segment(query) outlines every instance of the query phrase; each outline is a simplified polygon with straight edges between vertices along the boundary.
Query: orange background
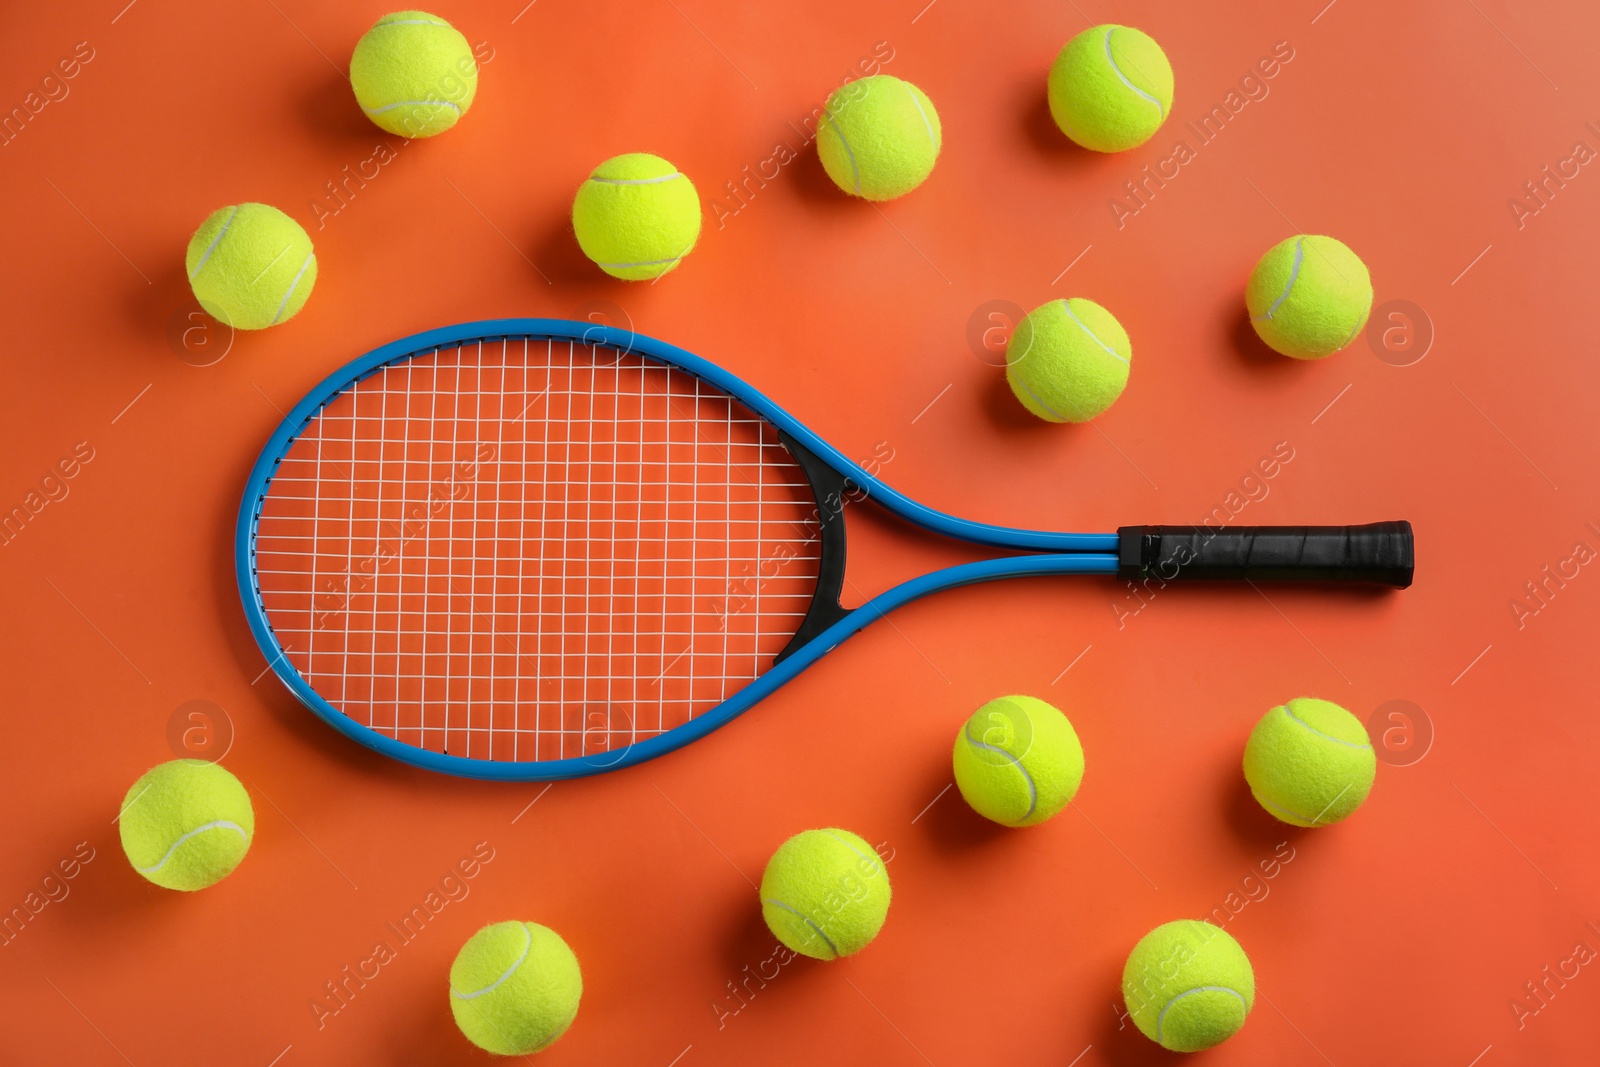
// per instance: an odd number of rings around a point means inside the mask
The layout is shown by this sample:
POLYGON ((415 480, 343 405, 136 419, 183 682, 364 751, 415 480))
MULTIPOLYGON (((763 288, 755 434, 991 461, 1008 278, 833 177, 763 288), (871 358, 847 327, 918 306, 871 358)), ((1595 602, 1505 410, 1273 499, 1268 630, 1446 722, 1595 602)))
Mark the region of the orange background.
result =
MULTIPOLYGON (((18 105, 83 40, 94 56, 0 153, 8 303, 0 507, 18 504, 81 441, 94 456, 0 552, 8 738, 0 784, 6 826, 0 908, 20 907, 73 852, 92 856, 0 951, 7 1063, 485 1063, 453 1028, 445 972, 459 944, 487 920, 530 918, 561 931, 582 959, 587 991, 575 1026, 541 1063, 1159 1063, 1176 1061, 1119 1019, 1119 969, 1134 940, 1159 922, 1229 909, 1261 988, 1249 1024, 1205 1063, 1554 1063, 1593 1059, 1600 977, 1575 945, 1600 946, 1594 655, 1600 576, 1578 563, 1519 619, 1509 604, 1585 544, 1600 549, 1592 312, 1600 177, 1582 167, 1519 222, 1508 201, 1582 142, 1600 149, 1599 13, 1592 4, 1357 0, 1143 5, 826 2, 448 3, 436 10, 490 50, 476 104, 455 131, 406 146, 367 123, 343 80, 351 47, 383 9, 292 0, 229 5, 97 2, 19 7, 0 17, 0 106, 18 105), (734 369, 856 458, 888 446, 887 480, 931 505, 989 521, 1068 529, 1200 520, 1283 441, 1295 455, 1235 519, 1249 524, 1413 519, 1418 541, 1417 585, 1398 594, 1208 588, 1162 591, 1135 616, 1117 583, 1066 579, 971 588, 920 603, 855 638, 774 698, 692 748, 630 770, 550 787, 455 781, 386 761, 334 735, 264 673, 233 587, 233 518, 248 467, 284 410, 330 370, 382 342, 453 321, 517 315, 578 316, 596 308, 734 369), (156 889, 128 869, 111 821, 131 780, 174 753, 172 717, 197 699, 234 735, 225 760, 256 798, 257 840, 234 876, 195 896, 156 889), (1366 807, 1337 828, 1294 832, 1252 804, 1238 768, 1245 734, 1266 708, 1302 693, 1338 700, 1365 719, 1388 700, 1412 701, 1433 737, 1421 759, 1395 734, 1366 807), (809 150, 737 205, 723 185, 763 161, 880 42, 941 110, 945 153, 924 188, 880 209, 837 193, 809 150), (1242 284, 1257 255, 1295 230, 1337 234, 1370 264, 1379 302, 1410 301, 1437 335, 1427 354, 1386 351, 1376 330, 1328 361, 1300 365, 1265 352, 1243 319, 1242 284), (991 299, 1027 307, 1071 294, 1105 303, 1134 338, 1134 374, 1121 402, 1091 426, 1050 427, 1026 417, 966 338, 974 311, 991 299), (763 985, 750 978, 773 954, 753 889, 771 849, 799 828, 853 827, 889 855, 895 903, 879 941, 846 963, 793 962, 763 985), (215 207, 250 199, 282 206, 313 233, 322 275, 298 319, 258 335, 182 334, 189 300, 182 265, 187 236, 215 207), (1063 706, 1083 739, 1089 770, 1072 811, 1027 832, 988 826, 946 788, 956 726, 980 701, 1019 690, 1063 706), (700 248, 657 286, 611 282, 580 258, 566 220, 571 194, 594 163, 634 149, 663 153, 697 181, 709 213, 700 248), (1133 18, 1165 46, 1177 74, 1175 119, 1142 149, 1104 158, 1075 149, 1048 121, 1043 77, 1058 47, 1089 23, 1133 18), (311 1004, 477 846, 493 853, 457 899, 321 1024, 311 1004), (1209 145, 1187 130, 1282 40, 1294 55, 1209 145), (1119 227, 1108 202, 1182 138, 1197 156, 1119 227), (383 143, 397 155, 334 215, 326 187, 383 143)), ((852 579, 862 594, 960 555, 853 508, 852 579)))

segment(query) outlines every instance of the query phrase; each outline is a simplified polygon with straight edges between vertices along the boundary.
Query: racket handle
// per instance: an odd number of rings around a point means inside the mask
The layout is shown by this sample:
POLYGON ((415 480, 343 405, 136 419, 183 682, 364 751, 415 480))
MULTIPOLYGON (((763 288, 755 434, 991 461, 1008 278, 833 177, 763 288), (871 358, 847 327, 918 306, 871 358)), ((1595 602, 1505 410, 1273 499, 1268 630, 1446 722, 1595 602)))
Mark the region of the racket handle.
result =
POLYGON ((1341 527, 1242 527, 1217 529, 1191 526, 1136 526, 1119 528, 1119 577, 1128 582, 1227 579, 1365 582, 1406 589, 1412 582, 1414 567, 1413 531, 1408 521, 1392 521, 1341 527))

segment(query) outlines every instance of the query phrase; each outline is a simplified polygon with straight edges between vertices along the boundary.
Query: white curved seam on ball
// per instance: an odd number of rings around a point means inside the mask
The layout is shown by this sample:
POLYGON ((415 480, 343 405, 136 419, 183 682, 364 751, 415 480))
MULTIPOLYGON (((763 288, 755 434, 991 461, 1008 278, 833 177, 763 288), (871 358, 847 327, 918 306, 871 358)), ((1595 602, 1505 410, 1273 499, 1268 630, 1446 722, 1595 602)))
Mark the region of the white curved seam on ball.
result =
POLYGON ((1124 357, 1098 337, 1073 311, 1068 300, 1062 299, 1062 304, 1069 318, 1088 336, 1107 353, 1125 364, 1131 364, 1128 358, 1124 357))
POLYGON ((398 20, 383 22, 379 22, 376 26, 429 25, 450 28, 449 23, 431 20, 410 19, 408 20, 398 20))
POLYGON ((1272 320, 1280 306, 1287 300, 1297 280, 1304 258, 1303 244, 1304 238, 1297 238, 1295 246, 1295 255, 1290 274, 1281 293, 1260 318, 1260 320, 1272 320))
POLYGON ((1195 993, 1208 992, 1225 992, 1235 996, 1248 1013, 1248 1006, 1245 1002, 1244 997, 1237 990, 1224 986, 1200 986, 1184 991, 1169 999, 1158 1015, 1157 1022, 1157 1042, 1162 1044, 1162 1025, 1166 1014, 1176 1002, 1195 993))
POLYGON ((193 271, 189 272, 189 279, 191 283, 206 263, 231 226, 240 208, 236 204, 222 227, 206 249, 193 271))
POLYGON ((995 746, 973 739, 970 723, 965 732, 967 742, 975 747, 999 753, 1009 759, 1023 777, 1029 789, 1030 801, 1027 811, 1015 821, 1022 822, 1029 818, 1035 812, 1037 805, 1037 789, 1032 777, 1017 757, 999 746, 995 746))
POLYGON ((1113 71, 1126 86, 1137 95, 1157 106, 1158 111, 1164 122, 1165 116, 1164 107, 1157 98, 1136 86, 1121 70, 1113 56, 1111 49, 1111 36, 1114 30, 1108 29, 1105 35, 1103 43, 1106 57, 1113 71))
POLYGON ((824 833, 845 845, 849 849, 862 861, 871 864, 875 866, 878 858, 875 852, 871 856, 863 855, 848 839, 825 829, 824 833))
POLYGON ((630 262, 603 262, 597 261, 597 265, 609 269, 628 269, 666 264, 674 264, 682 260, 687 253, 685 252, 671 258, 653 260, 630 262))
POLYGON ((782 909, 789 912, 798 918, 826 943, 835 958, 840 956, 838 949, 818 925, 798 910, 784 902, 772 899, 764 899, 763 903, 782 909))
POLYGON ((637 179, 620 179, 604 178, 591 175, 588 180, 595 183, 620 186, 646 185, 662 183, 684 177, 681 173, 676 171, 670 174, 657 177, 637 179))
POLYGON ((149 874, 159 871, 186 841, 204 832, 214 829, 230 829, 235 831, 248 841, 248 835, 241 825, 228 820, 216 820, 197 827, 183 834, 173 843, 161 860, 152 866, 137 868, 143 874, 149 874))
POLYGON ((1338 821, 1338 819, 1322 819, 1350 789, 1354 782, 1346 782, 1343 789, 1339 790, 1338 795, 1323 805, 1322 810, 1312 816, 1308 816, 1263 799, 1252 786, 1250 791, 1256 795, 1256 800, 1262 807, 1278 813, 1278 817, 1291 816, 1284 822, 1289 822, 1299 818, 1299 825, 1307 825, 1307 827, 1316 827, 1338 821))
POLYGON ((938 146, 938 139, 934 132, 932 124, 927 114, 923 108, 917 94, 909 84, 903 83, 911 100, 923 122, 931 143, 937 152, 938 146))
POLYGON ((831 114, 826 116, 828 124, 834 131, 846 153, 851 166, 854 190, 857 195, 861 195, 860 173, 853 150, 831 114))
POLYGON ((1058 411, 1037 394, 1028 384, 1019 379, 1017 382, 1029 396, 1042 408, 1062 421, 1071 421, 1067 415, 1058 411))
POLYGON ((274 325, 280 321, 287 306, 309 266, 314 259, 314 252, 310 252, 301 266, 291 283, 272 321, 274 325))
POLYGON ((1309 824, 1317 822, 1316 818, 1306 816, 1298 812, 1280 806, 1264 799, 1256 794, 1257 801, 1272 812, 1290 817, 1284 821, 1298 820, 1302 824, 1309 824))
POLYGON ((1364 744, 1345 741, 1315 728, 1295 714, 1287 704, 1281 707, 1291 720, 1298 723, 1306 729, 1325 739, 1345 746, 1363 750, 1370 750, 1372 746, 1369 742, 1364 744))
POLYGON ((463 1000, 468 1000, 477 998, 491 992, 509 980, 526 959, 531 949, 531 933, 525 923, 518 923, 525 935, 525 943, 521 953, 505 972, 500 975, 493 983, 481 989, 463 994, 452 986, 451 992, 453 996, 463 1000))
POLYGON ((400 107, 421 106, 444 106, 452 108, 459 113, 461 110, 460 106, 451 101, 441 100, 409 100, 396 102, 374 109, 362 109, 370 116, 375 116, 400 107))

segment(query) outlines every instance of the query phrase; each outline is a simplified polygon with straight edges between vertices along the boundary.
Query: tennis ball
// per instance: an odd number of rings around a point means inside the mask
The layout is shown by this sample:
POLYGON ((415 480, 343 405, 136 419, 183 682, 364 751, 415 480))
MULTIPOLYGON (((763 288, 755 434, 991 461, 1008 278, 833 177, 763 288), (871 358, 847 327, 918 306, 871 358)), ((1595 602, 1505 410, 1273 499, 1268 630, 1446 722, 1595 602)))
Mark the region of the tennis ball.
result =
POLYGON ((875 75, 843 85, 828 98, 817 132, 818 154, 829 177, 845 192, 874 201, 886 201, 902 196, 919 186, 931 173, 942 146, 942 129, 939 116, 931 101, 917 86, 889 75, 875 75))
POLYGON ((239 780, 218 764, 196 759, 180 759, 158 765, 139 778, 127 792, 118 819, 122 847, 134 869, 148 880, 169 889, 192 891, 209 887, 231 873, 247 853, 253 837, 254 819, 250 798, 239 780))
POLYGON ((608 159, 594 170, 578 191, 572 209, 573 226, 583 253, 609 275, 626 280, 649 280, 674 269, 695 244, 702 228, 701 206, 694 184, 669 161, 648 153, 629 153, 608 159))
POLYGON ((452 128, 472 104, 478 84, 478 72, 472 49, 463 35, 443 19, 423 11, 401 11, 381 17, 360 39, 350 59, 350 81, 359 105, 369 118, 382 129, 406 138, 431 137, 452 128))
POLYGON ((1127 333, 1107 309, 1085 298, 1055 300, 1030 312, 1017 326, 1007 347, 1007 379, 1014 394, 1029 411, 1041 418, 1055 423, 1087 421, 1106 411, 1125 389, 1130 369, 1131 348, 1127 333))
POLYGON ((449 974, 451 1011, 462 1033, 477 1047, 500 1055, 526 1055, 543 1050, 560 1038, 575 1020, 582 992, 582 978, 577 958, 563 939, 553 931, 536 923, 508 921, 489 924, 473 935, 458 952, 449 974))
POLYGON ((1247 285, 1246 300, 1251 322, 1257 334, 1273 350, 1296 359, 1321 359, 1347 346, 1366 324, 1374 293, 1368 268, 1350 248, 1333 237, 1304 235, 1288 238, 1268 251, 1254 267, 1247 285))
POLYGON ((1184 920, 1162 924, 1143 937, 1130 953, 1123 973, 1122 988, 1128 1011, 1142 1033, 1170 1051, 1193 1052, 1209 1048, 1229 1038, 1242 1027, 1254 1001, 1255 983, 1250 961, 1236 940, 1222 929, 1204 921, 1184 920))
POLYGON ((186 269, 193 293, 204 310, 220 321, 241 329, 262 329, 290 319, 303 307, 317 279, 317 263, 311 240, 303 228, 281 210, 265 204, 247 203, 219 209, 208 217, 190 239, 186 256, 186 269))
POLYGON ((1084 755, 1078 738, 1068 719, 1052 705, 1030 696, 1010 696, 992 700, 981 707, 965 722, 954 743, 953 762, 956 785, 971 807, 986 818, 1011 827, 1030 826, 1046 820, 1064 808, 1079 789, 1084 770, 1084 755))
POLYGON ((1082 147, 1101 152, 1116 152, 1134 148, 1152 138, 1170 113, 1174 89, 1174 74, 1165 53, 1153 39, 1138 29, 1108 24, 1087 29, 1068 42, 1054 60, 1048 76, 1048 103, 1054 121, 1067 136, 1082 147))
POLYGON ((805 830, 782 843, 766 867, 759 891, 763 915, 769 929, 788 949, 818 959, 829 960, 856 953, 875 938, 886 918, 891 892, 887 871, 872 846, 855 834, 839 828, 805 830))
POLYGON ((1302 827, 1322 826, 1344 819, 1363 803, 1375 781, 1376 759, 1368 734, 1359 719, 1342 707, 1321 699, 1299 698, 1271 710, 1258 721, 1247 741, 1243 763, 1245 777, 1256 800, 1277 819, 1302 827))

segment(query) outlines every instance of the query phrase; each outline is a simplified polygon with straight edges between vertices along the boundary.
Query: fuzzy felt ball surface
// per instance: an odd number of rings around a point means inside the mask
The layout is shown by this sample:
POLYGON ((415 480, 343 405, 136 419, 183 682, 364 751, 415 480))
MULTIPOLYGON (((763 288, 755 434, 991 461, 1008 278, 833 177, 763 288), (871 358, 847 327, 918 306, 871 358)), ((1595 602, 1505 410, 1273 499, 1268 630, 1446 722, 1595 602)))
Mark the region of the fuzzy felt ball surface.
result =
POLYGON ((1246 300, 1252 325, 1263 342, 1281 354, 1300 359, 1319 359, 1350 345, 1367 321, 1373 301, 1373 288, 1368 268, 1348 246, 1331 236, 1303 235, 1285 239, 1266 253, 1253 270, 1247 283, 1246 300))
POLYGON ((478 86, 478 72, 473 50, 463 35, 444 19, 423 11, 409 10, 382 16, 359 41, 350 60, 350 82, 363 113, 382 129, 406 138, 430 138, 453 127, 472 105, 478 86))
POLYGON ((490 1052, 510 1056, 527 1055, 548 1048, 568 1030, 576 1016, 584 987, 578 960, 566 942, 550 928, 532 922, 506 921, 483 926, 460 949, 449 972, 451 1012, 463 1034, 475 1045, 490 1052))
POLYGON ((1376 759, 1368 734, 1358 718, 1340 706, 1324 700, 1301 697, 1271 710, 1258 721, 1247 740, 1243 764, 1245 777, 1256 800, 1270 813, 1286 823, 1304 827, 1322 826, 1345 819, 1365 801, 1375 781, 1376 759))
POLYGON ((875 75, 842 85, 828 100, 817 131, 817 148, 826 172, 839 188, 850 194, 874 201, 891 200, 910 192, 929 177, 942 147, 942 128, 937 110, 924 92, 915 85, 889 75, 875 75))
POLYGON ((305 304, 317 280, 317 262, 310 237, 301 226, 281 210, 266 204, 247 203, 222 208, 212 213, 192 236, 186 254, 186 269, 192 291, 205 311, 220 321, 240 329, 261 329, 281 323, 295 316, 305 304))
POLYGON ((169 889, 192 891, 209 887, 233 872, 250 848, 254 830, 253 810, 248 794, 237 778, 218 764, 202 760, 182 759, 161 764, 142 775, 126 793, 117 821, 123 849, 134 869, 147 880, 169 889))
POLYGON ((694 183, 666 159, 647 153, 629 153, 609 159, 597 166, 577 192, 572 209, 574 231, 583 253, 606 273, 623 280, 650 280, 676 268, 696 243, 702 229, 702 211, 694 183))
POLYGON ((1044 821, 1062 810, 1077 792, 1084 774, 1084 755, 1077 734, 1064 714, 1048 703, 1030 696, 1007 696, 985 703, 963 724, 954 742, 953 765, 956 784, 969 805, 982 816, 1008 827, 1026 827, 1044 821))
POLYGON ((830 960, 858 952, 876 937, 886 918, 891 892, 887 871, 875 850, 859 835, 837 828, 806 830, 785 841, 769 860, 760 887, 761 912, 770 930, 791 950, 817 959, 830 960))
POLYGON ((1254 970, 1240 944, 1223 929, 1203 921, 1181 920, 1160 925, 1139 941, 1128 957, 1122 979, 1123 996, 1130 1014, 1142 1033, 1168 1050, 1193 1053, 1219 1044, 1241 1029, 1253 1005, 1255 992, 1254 970))
POLYGON ((1007 379, 1015 396, 1032 414, 1051 422, 1084 422, 1104 413, 1121 394, 1128 382, 1132 353, 1128 335, 1114 316, 1101 305, 1081 297, 1052 301, 1030 312, 1017 326, 1007 347, 1007 379))
POLYGON ((1166 120, 1172 109, 1175 76, 1164 52, 1154 40, 1136 28, 1107 24, 1086 29, 1066 44, 1052 65, 1047 82, 1049 108, 1058 127, 1077 144, 1097 152, 1119 152, 1134 148, 1150 139, 1166 120))

